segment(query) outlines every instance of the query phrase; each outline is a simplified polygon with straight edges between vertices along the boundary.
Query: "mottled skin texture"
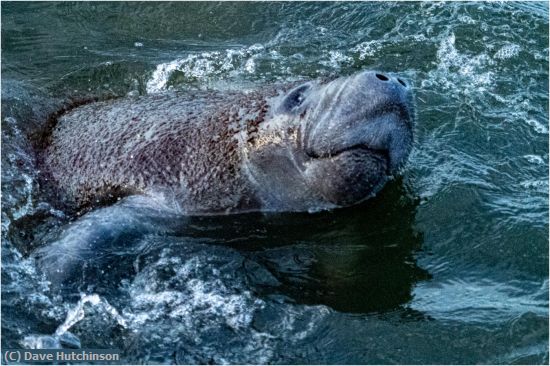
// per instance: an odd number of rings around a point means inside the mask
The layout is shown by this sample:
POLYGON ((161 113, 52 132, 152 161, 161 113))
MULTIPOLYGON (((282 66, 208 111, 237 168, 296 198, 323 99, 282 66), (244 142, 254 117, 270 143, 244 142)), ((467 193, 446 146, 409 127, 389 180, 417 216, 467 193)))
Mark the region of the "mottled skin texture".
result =
POLYGON ((317 210, 354 204, 374 195, 385 182, 404 162, 411 148, 413 116, 409 90, 395 79, 370 72, 364 72, 350 77, 324 82, 314 81, 299 85, 277 85, 248 93, 232 92, 197 92, 193 94, 165 94, 92 103, 76 108, 59 117, 48 139, 48 145, 42 152, 42 169, 46 181, 70 204, 76 207, 92 206, 129 195, 159 192, 173 198, 182 213, 220 213, 256 210, 289 211, 317 210))
POLYGON ((121 99, 89 104, 75 109, 60 117, 51 137, 51 144, 44 153, 45 172, 66 198, 78 206, 93 205, 96 200, 104 200, 108 195, 113 197, 144 193, 152 189, 166 190, 173 194, 187 211, 194 212, 245 209, 257 205, 240 172, 241 156, 238 151, 238 141, 234 135, 261 121, 267 109, 263 94, 244 95, 239 93, 198 92, 189 95, 163 94, 131 99, 121 99))

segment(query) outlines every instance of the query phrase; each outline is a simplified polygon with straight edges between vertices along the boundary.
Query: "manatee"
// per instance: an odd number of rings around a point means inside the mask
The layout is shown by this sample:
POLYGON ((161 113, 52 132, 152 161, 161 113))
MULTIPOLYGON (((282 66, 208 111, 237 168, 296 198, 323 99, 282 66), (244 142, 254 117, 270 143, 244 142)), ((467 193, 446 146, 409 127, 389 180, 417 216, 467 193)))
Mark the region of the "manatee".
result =
POLYGON ((171 197, 181 212, 189 214, 210 214, 251 211, 312 211, 352 205, 372 197, 404 163, 411 149, 413 138, 413 112, 411 91, 402 79, 376 72, 366 71, 352 76, 329 80, 271 86, 250 92, 213 92, 174 93, 110 100, 88 104, 71 110, 57 119, 41 154, 41 169, 46 180, 63 199, 75 207, 91 207, 115 201, 125 196, 158 193, 171 197))
POLYGON ((50 279, 60 282, 86 267, 100 268, 102 263, 90 265, 89 261, 106 261, 121 248, 125 253, 130 242, 148 233, 177 231, 185 226, 185 217, 257 211, 319 211, 358 204, 375 195, 404 164, 412 148, 414 120, 413 99, 410 86, 397 76, 371 71, 364 71, 347 77, 272 85, 246 92, 230 91, 167 92, 163 94, 107 100, 82 105, 56 114, 40 140, 39 165, 44 189, 55 194, 68 207, 73 208, 82 215, 65 229, 57 240, 33 253, 50 279))

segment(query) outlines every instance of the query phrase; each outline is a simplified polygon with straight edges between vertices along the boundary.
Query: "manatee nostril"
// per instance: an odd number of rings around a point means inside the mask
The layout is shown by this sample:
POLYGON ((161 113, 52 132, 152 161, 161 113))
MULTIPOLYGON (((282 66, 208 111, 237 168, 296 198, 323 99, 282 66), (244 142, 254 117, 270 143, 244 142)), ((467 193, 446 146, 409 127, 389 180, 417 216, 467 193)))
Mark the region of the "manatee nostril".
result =
POLYGON ((405 87, 407 87, 407 85, 402 79, 398 78, 397 77, 397 81, 402 85, 405 87))
POLYGON ((383 81, 388 81, 389 79, 388 77, 382 74, 376 73, 375 76, 379 79, 383 81))

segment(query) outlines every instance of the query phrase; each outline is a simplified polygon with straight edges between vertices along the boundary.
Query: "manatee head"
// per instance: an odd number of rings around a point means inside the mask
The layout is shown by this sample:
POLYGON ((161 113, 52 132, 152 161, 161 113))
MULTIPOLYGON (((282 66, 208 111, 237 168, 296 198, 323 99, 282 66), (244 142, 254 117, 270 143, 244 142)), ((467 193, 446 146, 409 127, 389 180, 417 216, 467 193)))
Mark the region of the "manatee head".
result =
POLYGON ((412 148, 414 114, 410 87, 400 77, 369 71, 327 82, 315 81, 302 84, 270 100, 270 110, 265 121, 261 125, 253 144, 249 144, 246 149, 246 166, 266 209, 311 210, 353 205, 373 196, 383 185, 405 162, 412 148))

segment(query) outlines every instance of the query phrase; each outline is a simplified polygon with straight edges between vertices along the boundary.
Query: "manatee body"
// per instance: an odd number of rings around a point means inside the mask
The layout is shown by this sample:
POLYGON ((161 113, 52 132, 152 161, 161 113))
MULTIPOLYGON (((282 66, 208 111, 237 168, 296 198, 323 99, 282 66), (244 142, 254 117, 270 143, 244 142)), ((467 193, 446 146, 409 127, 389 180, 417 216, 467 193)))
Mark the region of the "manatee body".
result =
POLYGON ((300 211, 325 209, 356 204, 375 194, 406 160, 412 147, 413 112, 410 88, 400 79, 390 75, 368 71, 328 81, 317 81, 271 86, 251 92, 220 92, 170 93, 92 103, 73 109, 59 117, 47 140, 47 146, 41 153, 41 169, 48 184, 73 207, 92 206, 126 196, 159 194, 171 197, 181 211, 190 214, 202 214, 249 211, 300 211))

